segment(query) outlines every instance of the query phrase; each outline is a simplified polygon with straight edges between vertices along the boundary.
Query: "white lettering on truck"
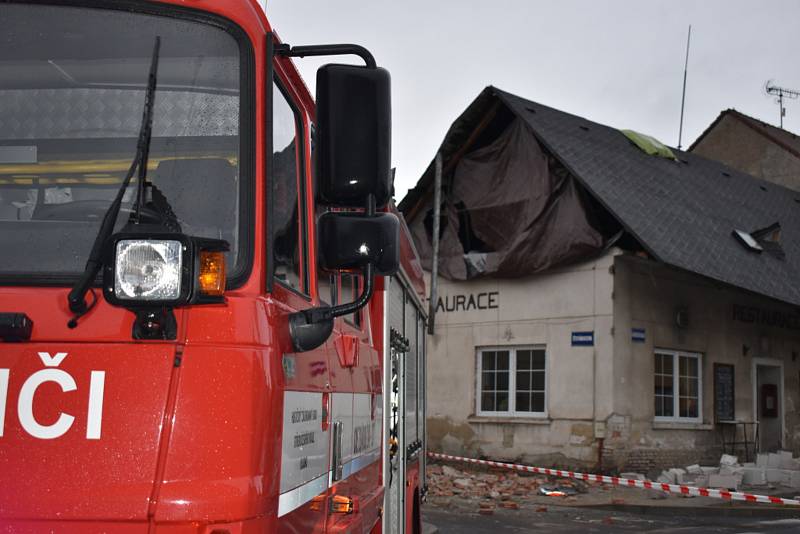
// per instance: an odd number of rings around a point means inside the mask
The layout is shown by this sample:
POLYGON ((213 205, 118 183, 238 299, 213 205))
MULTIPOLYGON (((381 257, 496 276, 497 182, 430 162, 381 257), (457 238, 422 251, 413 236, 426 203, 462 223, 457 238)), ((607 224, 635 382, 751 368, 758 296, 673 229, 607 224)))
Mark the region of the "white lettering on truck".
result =
MULTIPOLYGON (((64 394, 78 389, 73 377, 65 371, 57 368, 69 354, 61 352, 52 355, 47 352, 39 352, 38 355, 46 368, 34 373, 22 384, 17 404, 18 417, 22 428, 31 436, 40 439, 55 439, 64 435, 73 425, 75 416, 62 412, 53 424, 43 425, 38 421, 33 413, 34 398, 39 387, 46 382, 56 383, 64 394)), ((101 438, 105 376, 105 371, 92 370, 90 374, 89 399, 88 405, 86 438, 95 440, 101 438)), ((3 437, 5 409, 8 395, 9 369, 0 369, 0 437, 3 437)))

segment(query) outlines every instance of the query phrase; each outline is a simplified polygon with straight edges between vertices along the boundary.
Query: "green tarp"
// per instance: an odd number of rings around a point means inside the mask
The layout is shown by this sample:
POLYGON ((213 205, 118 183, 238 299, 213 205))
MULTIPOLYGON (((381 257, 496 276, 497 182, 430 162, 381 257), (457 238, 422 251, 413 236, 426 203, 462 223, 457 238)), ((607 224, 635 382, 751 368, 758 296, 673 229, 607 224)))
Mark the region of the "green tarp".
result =
POLYGON ((677 160, 671 149, 653 137, 631 130, 620 130, 627 138, 643 151, 648 154, 663 157, 668 159, 677 160))

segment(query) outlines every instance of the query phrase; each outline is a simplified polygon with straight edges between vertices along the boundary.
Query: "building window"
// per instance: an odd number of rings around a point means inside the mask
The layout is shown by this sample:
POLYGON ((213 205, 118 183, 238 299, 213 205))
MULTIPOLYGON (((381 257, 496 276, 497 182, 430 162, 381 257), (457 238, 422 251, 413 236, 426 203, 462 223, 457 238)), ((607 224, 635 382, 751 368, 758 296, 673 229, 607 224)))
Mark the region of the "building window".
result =
POLYGON ((477 350, 478 383, 477 388, 477 415, 533 416, 546 416, 546 356, 544 347, 503 347, 501 348, 486 348, 477 350))
POLYGON ((659 420, 690 421, 696 422, 701 420, 702 406, 702 379, 701 358, 700 354, 658 349, 654 355, 655 360, 654 379, 655 405, 655 418, 659 420))

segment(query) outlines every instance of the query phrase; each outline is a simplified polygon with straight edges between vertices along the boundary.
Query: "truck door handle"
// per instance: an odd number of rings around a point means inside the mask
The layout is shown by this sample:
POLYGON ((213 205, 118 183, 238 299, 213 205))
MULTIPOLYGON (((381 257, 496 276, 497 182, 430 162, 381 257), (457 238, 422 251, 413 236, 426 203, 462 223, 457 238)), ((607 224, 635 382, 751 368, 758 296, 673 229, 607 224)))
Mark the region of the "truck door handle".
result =
POLYGON ((340 420, 333 423, 333 434, 332 436, 333 440, 332 463, 332 480, 337 481, 341 479, 343 474, 342 455, 342 444, 343 424, 340 420))

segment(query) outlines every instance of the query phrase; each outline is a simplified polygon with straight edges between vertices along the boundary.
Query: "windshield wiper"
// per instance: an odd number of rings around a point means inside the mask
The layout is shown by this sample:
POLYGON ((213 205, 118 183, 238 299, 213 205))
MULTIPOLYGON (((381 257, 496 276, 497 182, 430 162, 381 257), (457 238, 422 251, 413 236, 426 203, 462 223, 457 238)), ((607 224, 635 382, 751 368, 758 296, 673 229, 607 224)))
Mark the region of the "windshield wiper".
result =
POLYGON ((138 177, 135 222, 139 221, 141 207, 144 203, 144 182, 146 176, 152 130, 153 114, 160 46, 160 37, 156 36, 154 45, 145 97, 143 115, 137 142, 137 151, 114 200, 106 212, 88 258, 82 275, 72 288, 68 295, 69 308, 75 314, 68 324, 69 329, 78 326, 78 320, 87 313, 96 304, 96 298, 88 305, 85 298, 90 286, 94 281, 102 266, 102 257, 104 246, 113 232, 125 192, 138 167, 138 177))

